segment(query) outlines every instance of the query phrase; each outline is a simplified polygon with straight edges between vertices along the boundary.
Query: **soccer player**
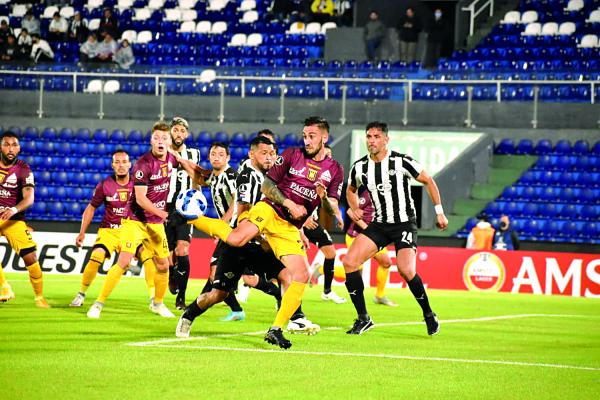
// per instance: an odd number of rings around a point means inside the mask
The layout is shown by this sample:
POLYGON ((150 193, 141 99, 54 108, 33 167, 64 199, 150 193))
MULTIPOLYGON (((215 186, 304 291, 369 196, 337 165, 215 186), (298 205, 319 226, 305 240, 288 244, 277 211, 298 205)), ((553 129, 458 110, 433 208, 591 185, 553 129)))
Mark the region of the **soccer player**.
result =
MULTIPOLYGON (((170 188, 167 199, 167 210, 169 214, 165 227, 170 253, 169 282, 169 288, 172 293, 177 295, 175 304, 177 309, 185 309, 185 297, 190 271, 189 250, 192 234, 192 226, 187 224, 186 220, 175 211, 175 201, 179 194, 197 186, 192 182, 191 178, 180 165, 171 177, 170 188)), ((196 164, 200 162, 200 150, 187 147, 184 142, 189 136, 189 124, 183 117, 174 117, 170 124, 170 132, 172 141, 171 150, 176 152, 179 156, 196 164)))
MULTIPOLYGON (((324 289, 321 298, 326 301, 332 301, 336 304, 346 303, 346 299, 336 294, 331 288, 334 275, 334 265, 336 257, 336 253, 331 236, 328 232, 319 222, 318 207, 306 221, 302 229, 304 234, 309 242, 315 244, 323 253, 325 259, 323 264, 324 280, 324 289)), ((325 143, 325 152, 327 157, 332 158, 331 148, 325 143)), ((343 220, 340 215, 339 220, 343 220)))
MULTIPOLYGON (((277 152, 277 147, 275 138, 275 134, 270 130, 265 128, 257 132, 257 137, 265 137, 271 141, 275 147, 275 151, 277 152)), ((237 172, 240 173, 246 168, 250 167, 252 163, 252 161, 249 156, 241 161, 239 166, 237 172)))
POLYGON ((128 204, 121 227, 120 244, 121 250, 116 264, 112 266, 107 275, 100 294, 87 313, 88 318, 99 318, 107 298, 118 283, 128 267, 139 245, 143 244, 145 248, 153 254, 156 267, 155 282, 155 296, 153 301, 150 305, 150 310, 162 317, 170 318, 175 317, 163 302, 167 287, 168 273, 168 258, 169 254, 167 240, 163 223, 168 216, 166 209, 166 201, 169 189, 171 175, 179 164, 169 150, 171 142, 170 129, 169 125, 161 121, 153 124, 151 139, 151 150, 140 157, 135 164, 133 169, 134 183, 134 192, 131 200, 128 204))
MULTIPOLYGON (((83 213, 80 231, 76 239, 76 246, 82 247, 85 237, 85 233, 92 221, 96 209, 102 205, 106 206, 90 258, 84 269, 80 290, 70 304, 71 307, 79 307, 83 305, 87 290, 95 278, 100 267, 115 251, 119 251, 121 218, 123 218, 127 205, 131 198, 133 190, 133 180, 130 175, 131 164, 128 153, 124 150, 118 149, 112 154, 112 166, 114 173, 97 184, 90 202, 83 213)), ((141 247, 138 250, 138 259, 141 265, 145 265, 145 276, 150 298, 154 298, 154 273, 155 267, 152 261, 152 255, 141 247)))
MULTIPOLYGON (((236 183, 237 175, 236 171, 229 165, 230 157, 230 152, 227 144, 220 142, 214 142, 209 149, 209 161, 213 169, 211 174, 204 184, 210 185, 211 195, 218 217, 230 225, 234 227, 237 217, 237 207, 235 199, 237 191, 237 187, 236 183)), ((220 241, 214 251, 210 261, 210 275, 202 292, 203 294, 211 291, 218 260, 222 255, 225 250, 224 242, 220 241)), ((232 296, 227 296, 224 300, 231 310, 229 314, 221 320, 225 321, 240 321, 245 319, 245 313, 232 292, 232 296)), ((235 288, 229 288, 233 291, 235 288)))
MULTIPOLYGON (((334 160, 325 156, 325 144, 329 137, 329 123, 321 117, 310 117, 305 120, 303 130, 304 148, 288 148, 275 162, 275 166, 270 169, 260 191, 267 197, 250 209, 248 219, 242 221, 234 230, 227 224, 222 221, 203 216, 193 221, 194 226, 212 236, 218 237, 233 247, 241 247, 260 234, 264 235, 277 258, 281 260, 292 276, 292 283, 282 298, 282 302, 274 322, 265 337, 265 341, 283 348, 291 348, 291 342, 284 337, 281 327, 288 321, 300 304, 309 276, 309 265, 299 230, 309 216, 320 203, 331 216, 339 216, 338 201, 343 182, 343 168, 334 160)), ((196 303, 192 303, 189 311, 193 316, 204 312, 196 303)))
POLYGON ((376 121, 366 125, 366 142, 369 154, 354 162, 350 171, 346 196, 355 222, 361 221, 364 215, 357 192, 362 186, 367 188, 375 209, 375 217, 365 230, 356 237, 349 249, 343 262, 346 275, 346 286, 358 315, 348 334, 361 334, 371 329, 374 324, 367 312, 363 291, 364 285, 359 269, 362 264, 391 243, 395 245, 398 271, 406 282, 413 295, 421 307, 429 336, 439 332, 439 322, 436 315, 431 309, 425 289, 416 269, 417 228, 414 204, 410 192, 410 178, 415 179, 424 185, 434 205, 437 216, 437 226, 443 230, 447 228, 448 221, 443 211, 440 194, 435 182, 419 163, 409 156, 389 150, 387 146, 389 141, 387 124, 376 121))
MULTIPOLYGON (((29 166, 23 161, 18 159, 20 148, 19 139, 15 133, 8 131, 0 135, 0 235, 5 236, 9 244, 13 249, 23 260, 26 266, 34 293, 36 306, 43 308, 50 307, 43 295, 43 280, 42 271, 36 255, 36 244, 32 238, 25 220, 24 211, 34 203, 34 176, 29 166)), ((0 301, 7 301, 15 298, 15 294, 2 273, 0 273, 0 301)))

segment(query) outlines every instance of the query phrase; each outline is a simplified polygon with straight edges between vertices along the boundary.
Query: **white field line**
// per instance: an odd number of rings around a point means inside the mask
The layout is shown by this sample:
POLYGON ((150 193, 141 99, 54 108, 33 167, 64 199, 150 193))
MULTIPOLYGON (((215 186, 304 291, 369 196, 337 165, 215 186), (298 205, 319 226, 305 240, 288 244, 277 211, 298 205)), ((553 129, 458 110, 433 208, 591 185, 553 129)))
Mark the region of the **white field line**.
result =
POLYGON ((590 371, 600 371, 600 368, 592 367, 559 364, 539 363, 513 361, 493 360, 452 358, 440 357, 428 357, 404 355, 379 354, 357 353, 335 352, 298 351, 294 350, 266 349, 225 347, 213 346, 201 346, 193 345, 185 346, 160 344, 153 347, 167 348, 190 349, 196 349, 220 351, 263 353, 272 353, 284 355, 308 355, 323 356, 375 358, 411 360, 414 361, 430 361, 459 363, 482 364, 502 365, 551 368, 583 370, 590 371))

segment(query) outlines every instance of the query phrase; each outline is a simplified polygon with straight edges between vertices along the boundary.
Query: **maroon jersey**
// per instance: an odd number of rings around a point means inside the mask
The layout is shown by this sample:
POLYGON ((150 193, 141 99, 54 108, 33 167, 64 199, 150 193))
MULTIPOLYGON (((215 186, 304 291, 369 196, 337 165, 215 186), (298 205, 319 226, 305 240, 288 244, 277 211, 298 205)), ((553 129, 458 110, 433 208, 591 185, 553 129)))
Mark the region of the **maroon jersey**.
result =
MULTIPOLYGON (((21 160, 18 160, 8 168, 0 167, 0 211, 9 208, 16 206, 23 198, 22 190, 26 187, 35 187, 33 174, 28 164, 21 160)), ((10 220, 24 220, 25 216, 23 211, 11 216, 10 220)))
MULTIPOLYGON (((146 186, 147 190, 146 197, 158 208, 162 210, 166 210, 166 201, 168 196, 170 184, 170 178, 173 171, 179 164, 171 153, 168 153, 164 162, 155 157, 151 151, 146 153, 136 161, 133 168, 134 186, 146 186)), ((130 219, 146 223, 163 223, 162 219, 154 214, 143 209, 136 201, 135 191, 133 191, 132 197, 127 210, 126 216, 130 219)))
POLYGON ((125 215, 126 208, 131 198, 133 191, 133 177, 130 177, 129 182, 123 186, 116 181, 115 175, 108 177, 98 184, 95 189, 91 200, 90 205, 97 208, 104 203, 105 208, 104 215, 99 227, 115 229, 119 228, 121 224, 121 220, 125 215))
MULTIPOLYGON (((363 214, 362 219, 367 225, 373 221, 375 213, 375 209, 374 207, 368 191, 364 186, 359 189, 359 209, 363 210, 363 214)), ((363 231, 354 221, 349 226, 347 230, 347 234, 351 237, 355 237, 363 231)))
POLYGON ((304 206, 307 211, 307 215, 299 220, 293 220, 285 207, 275 204, 268 198, 264 200, 273 207, 279 216, 300 228, 306 220, 321 203, 316 191, 316 182, 321 181, 327 189, 327 196, 339 200, 343 183, 343 168, 339 163, 331 158, 326 158, 321 161, 317 161, 307 157, 301 148, 288 148, 277 159, 274 166, 268 171, 267 176, 274 182, 285 197, 300 205, 304 206))

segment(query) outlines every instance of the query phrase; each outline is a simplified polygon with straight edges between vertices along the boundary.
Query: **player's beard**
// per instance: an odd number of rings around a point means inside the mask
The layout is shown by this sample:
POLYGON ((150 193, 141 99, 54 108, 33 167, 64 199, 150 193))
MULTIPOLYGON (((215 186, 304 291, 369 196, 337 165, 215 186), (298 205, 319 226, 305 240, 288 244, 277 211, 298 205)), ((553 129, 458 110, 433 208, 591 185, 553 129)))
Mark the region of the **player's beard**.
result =
POLYGON ((123 174, 125 175, 116 175, 117 179, 119 180, 123 180, 128 177, 128 174, 123 174))
POLYGON ((173 145, 174 149, 178 149, 181 148, 184 143, 184 141, 182 140, 179 141, 173 138, 172 139, 172 147, 173 145))
POLYGON ((323 144, 321 143, 318 148, 314 152, 310 153, 306 150, 306 147, 303 147, 303 151, 307 157, 312 158, 320 152, 323 147, 323 144))
POLYGON ((14 157, 12 161, 8 159, 8 158, 6 155, 2 154, 0 154, 0 158, 2 161, 2 163, 8 166, 13 164, 16 163, 17 159, 17 156, 14 157))

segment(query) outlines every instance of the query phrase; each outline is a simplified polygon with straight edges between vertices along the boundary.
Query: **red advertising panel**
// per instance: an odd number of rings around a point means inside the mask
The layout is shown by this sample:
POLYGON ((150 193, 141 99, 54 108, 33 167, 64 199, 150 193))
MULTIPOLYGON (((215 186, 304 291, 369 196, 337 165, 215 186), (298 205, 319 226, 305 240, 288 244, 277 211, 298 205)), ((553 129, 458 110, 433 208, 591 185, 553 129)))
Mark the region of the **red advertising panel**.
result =
MULTIPOLYGON (((417 256, 417 270, 424 282, 429 288, 496 292, 529 293, 549 295, 558 294, 579 297, 600 297, 600 255, 585 254, 520 251, 503 251, 481 252, 457 248, 429 247, 420 247, 417 256)), ((216 243, 209 239, 193 239, 190 254, 192 266, 192 278, 204 278, 208 277, 208 264, 216 243)), ((363 267, 363 278, 366 285, 375 286, 377 264, 373 261, 367 261, 363 267)), ((323 264, 324 256, 313 246, 308 253, 309 262, 314 269, 323 264)), ((388 287, 405 287, 405 284, 393 266, 389 278, 388 287)), ((344 244, 335 245, 337 250, 336 268, 340 268, 347 250, 344 244)), ((390 248, 389 255, 395 263, 394 251, 390 248)), ((336 279, 335 285, 343 285, 343 281, 336 279)))

